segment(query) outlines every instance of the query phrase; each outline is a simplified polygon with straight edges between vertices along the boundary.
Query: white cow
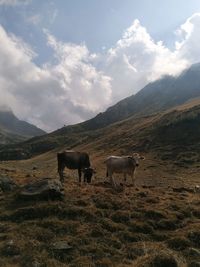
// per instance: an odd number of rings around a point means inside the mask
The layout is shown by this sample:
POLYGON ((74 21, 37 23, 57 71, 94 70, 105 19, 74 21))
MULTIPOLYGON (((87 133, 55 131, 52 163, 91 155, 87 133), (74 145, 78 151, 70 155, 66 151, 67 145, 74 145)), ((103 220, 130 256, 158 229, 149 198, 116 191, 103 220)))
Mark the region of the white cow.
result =
POLYGON ((111 184, 115 187, 116 187, 116 183, 115 180, 112 175, 114 174, 112 173, 123 173, 124 177, 124 181, 126 181, 126 178, 127 174, 131 176, 133 185, 134 185, 134 175, 135 169, 138 165, 139 167, 139 160, 141 159, 145 159, 137 153, 135 153, 131 156, 109 156, 105 161, 107 169, 107 177, 111 178, 110 179, 111 184))

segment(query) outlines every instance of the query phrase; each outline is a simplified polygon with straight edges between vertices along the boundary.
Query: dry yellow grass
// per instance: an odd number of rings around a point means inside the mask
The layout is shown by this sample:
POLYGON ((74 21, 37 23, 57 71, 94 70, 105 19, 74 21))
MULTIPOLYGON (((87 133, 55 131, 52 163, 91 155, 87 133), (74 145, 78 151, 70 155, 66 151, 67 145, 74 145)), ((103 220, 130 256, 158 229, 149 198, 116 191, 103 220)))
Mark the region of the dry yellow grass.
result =
MULTIPOLYGON (((160 261, 170 261, 173 266, 183 267, 194 261, 198 261, 197 256, 191 256, 189 252, 191 248, 199 249, 199 241, 191 234, 194 233, 200 236, 199 194, 187 191, 175 192, 172 187, 192 187, 196 182, 197 177, 188 176, 180 177, 172 174, 162 162, 154 161, 150 155, 146 155, 147 160, 142 163, 136 174, 136 187, 124 186, 124 190, 120 193, 116 192, 105 183, 105 168, 102 163, 105 155, 92 154, 92 162, 97 168, 97 178, 91 185, 77 185, 77 173, 69 170, 65 172, 66 177, 65 188, 65 197, 63 201, 33 201, 25 202, 16 200, 13 194, 4 194, 4 198, 1 202, 0 215, 0 249, 1 253, 0 266, 37 266, 37 263, 47 267, 60 266, 161 266, 163 265, 150 265, 160 261), (52 243, 61 240, 67 240, 73 249, 67 252, 56 253, 52 249, 52 243), (9 250, 7 246, 11 240, 14 246, 9 250)), ((56 169, 55 151, 27 161, 0 163, 1 173, 7 175, 22 184, 44 177, 53 177, 57 176, 56 169)))

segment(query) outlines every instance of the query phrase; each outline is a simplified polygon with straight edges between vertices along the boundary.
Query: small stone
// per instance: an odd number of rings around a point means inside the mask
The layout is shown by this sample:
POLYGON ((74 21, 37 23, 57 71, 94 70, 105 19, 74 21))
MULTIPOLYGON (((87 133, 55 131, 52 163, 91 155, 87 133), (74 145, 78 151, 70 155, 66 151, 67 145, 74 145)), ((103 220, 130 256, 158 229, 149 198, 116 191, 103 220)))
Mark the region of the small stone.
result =
POLYGON ((72 249, 73 247, 69 245, 70 244, 66 241, 60 241, 53 243, 52 247, 54 249, 52 250, 61 251, 67 251, 72 249))

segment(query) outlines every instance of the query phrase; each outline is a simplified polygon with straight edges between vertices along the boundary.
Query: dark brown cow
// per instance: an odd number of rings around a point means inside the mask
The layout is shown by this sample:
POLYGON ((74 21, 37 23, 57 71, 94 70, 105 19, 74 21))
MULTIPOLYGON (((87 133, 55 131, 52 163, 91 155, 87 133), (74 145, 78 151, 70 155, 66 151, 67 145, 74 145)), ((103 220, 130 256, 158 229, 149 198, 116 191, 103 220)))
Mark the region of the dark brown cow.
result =
POLYGON ((64 178, 63 173, 65 167, 67 167, 69 169, 77 169, 78 171, 79 182, 81 182, 81 173, 83 170, 84 174, 84 178, 85 177, 87 178, 83 180, 91 180, 92 175, 89 179, 86 177, 89 177, 91 173, 90 163, 89 156, 86 152, 80 152, 68 150, 66 151, 64 151, 57 154, 58 166, 58 172, 60 177, 60 181, 63 182, 64 182, 64 178))

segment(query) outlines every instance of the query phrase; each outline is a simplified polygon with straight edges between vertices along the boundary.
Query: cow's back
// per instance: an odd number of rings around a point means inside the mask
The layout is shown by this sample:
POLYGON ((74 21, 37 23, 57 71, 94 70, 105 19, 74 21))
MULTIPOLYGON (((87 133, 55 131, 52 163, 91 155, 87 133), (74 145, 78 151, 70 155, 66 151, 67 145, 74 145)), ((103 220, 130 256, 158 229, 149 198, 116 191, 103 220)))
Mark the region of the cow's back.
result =
POLYGON ((88 154, 85 152, 80 152, 67 150, 61 153, 57 153, 61 155, 59 156, 65 166, 70 169, 77 169, 86 167, 90 167, 90 163, 88 154))
POLYGON ((130 159, 132 158, 126 157, 111 156, 106 159, 107 170, 108 169, 114 172, 124 172, 129 170, 130 171, 134 169, 134 165, 132 160, 130 159))

